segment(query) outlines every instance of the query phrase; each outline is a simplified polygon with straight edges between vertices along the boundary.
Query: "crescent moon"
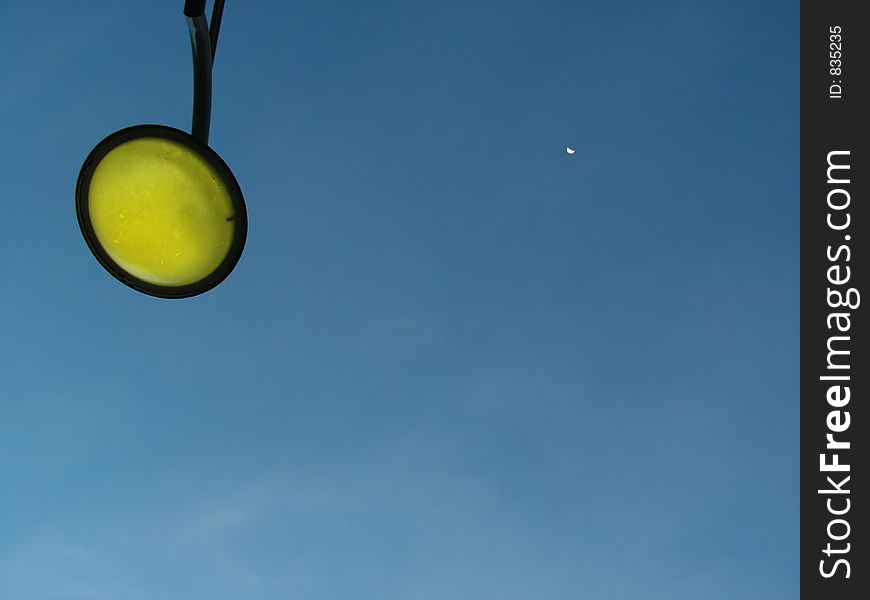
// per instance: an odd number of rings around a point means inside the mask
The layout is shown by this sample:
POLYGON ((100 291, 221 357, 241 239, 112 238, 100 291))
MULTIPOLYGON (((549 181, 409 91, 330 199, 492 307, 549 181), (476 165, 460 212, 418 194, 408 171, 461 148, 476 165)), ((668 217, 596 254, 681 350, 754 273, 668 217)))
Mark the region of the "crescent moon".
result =
POLYGON ((574 149, 570 147, 566 147, 566 151, 569 155, 573 155, 575 152, 575 150, 574 149))

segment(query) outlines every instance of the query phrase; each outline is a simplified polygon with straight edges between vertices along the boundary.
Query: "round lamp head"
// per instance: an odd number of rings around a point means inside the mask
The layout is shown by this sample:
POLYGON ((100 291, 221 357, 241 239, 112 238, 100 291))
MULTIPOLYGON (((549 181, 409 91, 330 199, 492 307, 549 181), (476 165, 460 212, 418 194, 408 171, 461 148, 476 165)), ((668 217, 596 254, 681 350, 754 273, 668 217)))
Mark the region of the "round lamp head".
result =
POLYGON ((78 179, 76 194, 76 207, 79 224, 88 246, 99 262, 117 279, 140 292, 164 298, 185 298, 208 291, 226 278, 238 262, 244 247, 247 230, 247 214, 241 190, 233 174, 216 152, 184 131, 160 125, 140 125, 113 133, 97 145, 85 161, 78 179))

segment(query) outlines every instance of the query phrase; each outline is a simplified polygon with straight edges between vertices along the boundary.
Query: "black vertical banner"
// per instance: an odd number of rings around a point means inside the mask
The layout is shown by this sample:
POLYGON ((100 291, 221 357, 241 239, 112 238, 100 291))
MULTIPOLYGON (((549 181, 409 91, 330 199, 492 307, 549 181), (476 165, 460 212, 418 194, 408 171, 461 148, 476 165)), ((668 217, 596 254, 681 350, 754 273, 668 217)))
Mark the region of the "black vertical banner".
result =
POLYGON ((870 109, 867 80, 870 76, 870 22, 858 18, 862 2, 812 0, 801 2, 800 129, 801 340, 800 359, 801 383, 801 517, 801 595, 807 599, 846 600, 870 598, 870 566, 869 495, 870 477, 866 462, 866 449, 870 441, 869 411, 870 367, 866 350, 870 342, 864 303, 870 260, 866 252, 870 235, 868 126, 870 109))

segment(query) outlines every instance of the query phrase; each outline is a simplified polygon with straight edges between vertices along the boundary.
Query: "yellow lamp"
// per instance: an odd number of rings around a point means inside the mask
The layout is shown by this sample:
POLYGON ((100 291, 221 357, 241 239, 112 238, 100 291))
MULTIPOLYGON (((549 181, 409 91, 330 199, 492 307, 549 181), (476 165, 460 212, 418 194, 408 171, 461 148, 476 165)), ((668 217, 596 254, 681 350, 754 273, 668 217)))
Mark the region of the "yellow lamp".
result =
POLYGON ((188 22, 194 65, 194 103, 192 133, 161 125, 139 125, 112 133, 94 148, 83 164, 76 187, 76 209, 79 225, 88 246, 99 262, 117 279, 140 292, 164 298, 184 298, 208 291, 226 278, 238 262, 244 247, 247 231, 247 213, 241 190, 229 167, 208 144, 211 104, 211 75, 224 1, 214 0, 211 29, 204 15, 205 0, 185 0, 184 14, 188 22))
POLYGON ((181 130, 159 125, 140 125, 116 132, 99 143, 85 161, 77 184, 76 203, 78 219, 87 244, 100 263, 117 279, 140 292, 166 298, 183 298, 201 293, 219 284, 236 265, 243 250, 247 228, 247 215, 241 190, 230 169, 212 149, 181 130))

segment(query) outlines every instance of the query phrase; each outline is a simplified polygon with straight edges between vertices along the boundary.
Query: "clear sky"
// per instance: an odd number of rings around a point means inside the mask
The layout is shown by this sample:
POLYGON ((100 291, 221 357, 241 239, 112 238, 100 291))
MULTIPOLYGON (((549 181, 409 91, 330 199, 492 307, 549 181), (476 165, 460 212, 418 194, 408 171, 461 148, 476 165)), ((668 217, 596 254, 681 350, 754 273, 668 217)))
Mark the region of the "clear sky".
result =
POLYGON ((798 2, 698 1, 624 2, 468 0, 411 2, 227 1, 216 62, 211 144, 234 171, 246 196, 250 222, 247 248, 232 276, 206 295, 174 302, 140 295, 117 282, 98 265, 80 236, 74 210, 75 178, 89 150, 112 131, 143 122, 189 128, 192 84, 190 49, 181 1, 0 1, 0 162, 4 219, 0 250, 0 598, 14 600, 562 600, 790 600, 798 596, 798 2))

